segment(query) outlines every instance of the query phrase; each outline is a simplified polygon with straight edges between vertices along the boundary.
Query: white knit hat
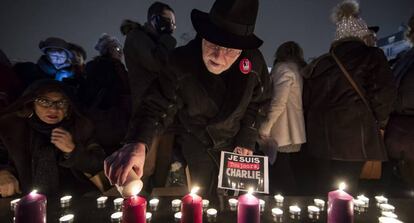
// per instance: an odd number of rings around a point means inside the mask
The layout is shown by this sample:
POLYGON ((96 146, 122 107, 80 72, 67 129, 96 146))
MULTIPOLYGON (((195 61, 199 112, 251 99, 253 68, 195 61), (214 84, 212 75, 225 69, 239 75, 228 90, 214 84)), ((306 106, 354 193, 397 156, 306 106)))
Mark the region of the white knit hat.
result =
POLYGON ((336 29, 335 40, 337 40, 348 37, 355 37, 362 38, 370 33, 368 27, 366 23, 363 19, 359 17, 359 4, 354 0, 345 0, 345 1, 337 5, 334 9, 332 17, 336 25, 336 29))

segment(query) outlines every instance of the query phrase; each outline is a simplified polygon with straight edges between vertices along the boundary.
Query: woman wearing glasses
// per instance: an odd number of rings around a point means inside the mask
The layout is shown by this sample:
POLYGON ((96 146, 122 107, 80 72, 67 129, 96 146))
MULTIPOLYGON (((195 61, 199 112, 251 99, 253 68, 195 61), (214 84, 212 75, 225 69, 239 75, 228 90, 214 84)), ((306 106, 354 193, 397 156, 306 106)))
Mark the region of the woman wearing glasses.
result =
POLYGON ((95 189, 86 176, 92 176, 101 171, 104 157, 104 153, 101 147, 92 141, 92 124, 79 113, 72 99, 72 94, 63 84, 53 80, 42 80, 29 87, 23 95, 0 116, 0 193, 3 197, 12 195, 21 191, 25 193, 35 189, 47 194, 73 193, 81 194, 95 189))

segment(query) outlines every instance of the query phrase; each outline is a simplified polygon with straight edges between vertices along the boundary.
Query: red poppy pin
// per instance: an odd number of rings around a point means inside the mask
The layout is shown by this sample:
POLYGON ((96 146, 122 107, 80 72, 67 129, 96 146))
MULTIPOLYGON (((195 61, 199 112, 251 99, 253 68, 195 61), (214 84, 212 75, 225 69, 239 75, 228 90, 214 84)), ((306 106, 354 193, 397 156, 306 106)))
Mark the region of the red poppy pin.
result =
POLYGON ((245 58, 244 58, 240 61, 239 66, 240 71, 244 74, 248 74, 250 73, 252 69, 252 65, 249 59, 245 58))

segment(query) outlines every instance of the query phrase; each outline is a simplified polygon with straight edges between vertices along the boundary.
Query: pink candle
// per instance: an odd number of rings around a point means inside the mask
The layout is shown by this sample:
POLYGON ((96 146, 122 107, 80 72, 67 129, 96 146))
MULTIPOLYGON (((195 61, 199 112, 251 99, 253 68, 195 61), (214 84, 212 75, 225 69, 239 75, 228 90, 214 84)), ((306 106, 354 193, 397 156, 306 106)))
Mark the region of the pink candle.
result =
POLYGON ((187 195, 182 198, 181 207, 181 211, 182 215, 181 219, 181 223, 202 223, 203 212, 202 205, 202 198, 195 193, 199 189, 197 188, 193 188, 190 194, 187 195))
POLYGON ((28 223, 26 222, 35 223, 46 223, 46 205, 47 201, 46 196, 43 195, 36 192, 37 191, 33 191, 21 199, 18 203, 16 207, 15 218, 15 222, 18 223, 28 223))
POLYGON ((146 210, 147 202, 145 198, 137 195, 133 195, 133 196, 126 198, 123 202, 123 206, 122 223, 146 223, 146 210))
POLYGON ((353 223, 353 197, 344 191, 342 190, 345 188, 345 184, 341 182, 340 189, 333 191, 329 192, 328 197, 328 223, 353 223))
POLYGON ((237 222, 240 223, 260 223, 260 208, 259 199, 258 199, 252 194, 253 190, 250 189, 248 193, 240 196, 238 199, 238 205, 237 222))

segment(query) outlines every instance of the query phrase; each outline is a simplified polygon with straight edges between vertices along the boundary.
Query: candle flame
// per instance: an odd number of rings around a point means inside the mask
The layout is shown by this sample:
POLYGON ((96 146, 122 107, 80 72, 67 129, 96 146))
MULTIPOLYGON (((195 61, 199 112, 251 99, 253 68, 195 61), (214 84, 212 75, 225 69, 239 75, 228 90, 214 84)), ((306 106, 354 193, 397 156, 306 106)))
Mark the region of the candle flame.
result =
POLYGON ((342 191, 346 189, 346 184, 343 182, 342 181, 339 185, 339 190, 343 190, 342 191))
POLYGON ((134 197, 135 196, 139 194, 140 190, 138 186, 134 186, 131 190, 132 190, 131 193, 134 197))
POLYGON ((34 190, 29 193, 31 194, 37 194, 38 191, 35 189, 34 190))
POLYGON ((254 191, 254 189, 252 187, 248 189, 248 194, 252 195, 254 191))
POLYGON ((193 187, 190 193, 192 194, 196 194, 199 190, 200 188, 198 186, 194 186, 196 187, 193 187))

